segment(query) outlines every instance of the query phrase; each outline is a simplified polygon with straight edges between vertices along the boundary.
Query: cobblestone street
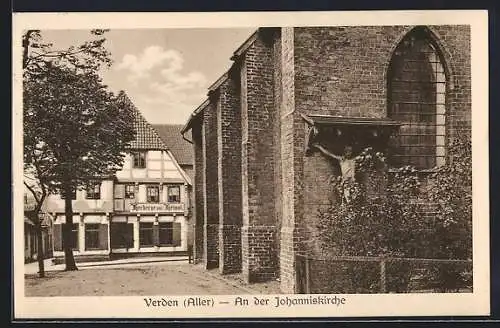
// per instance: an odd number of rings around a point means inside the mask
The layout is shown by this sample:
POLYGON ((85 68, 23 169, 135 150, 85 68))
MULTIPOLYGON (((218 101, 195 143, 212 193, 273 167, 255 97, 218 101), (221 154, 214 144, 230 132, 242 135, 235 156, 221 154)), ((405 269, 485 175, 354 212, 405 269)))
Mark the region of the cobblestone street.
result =
POLYGON ((45 278, 39 278, 36 273, 30 272, 25 275, 25 295, 38 297, 47 296, 131 296, 154 295, 220 295, 243 294, 258 294, 266 292, 261 286, 254 290, 238 284, 236 280, 221 278, 218 273, 203 271, 201 266, 190 264, 186 262, 175 262, 148 263, 138 263, 118 265, 106 265, 90 267, 82 267, 77 271, 68 272, 51 270, 47 271, 45 278))

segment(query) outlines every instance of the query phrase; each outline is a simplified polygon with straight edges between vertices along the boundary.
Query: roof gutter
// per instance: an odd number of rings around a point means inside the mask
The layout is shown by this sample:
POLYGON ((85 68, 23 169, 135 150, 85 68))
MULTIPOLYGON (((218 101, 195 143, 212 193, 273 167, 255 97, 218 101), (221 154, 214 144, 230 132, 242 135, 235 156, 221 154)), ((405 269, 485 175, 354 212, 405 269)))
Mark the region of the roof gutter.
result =
POLYGON ((193 141, 186 138, 185 135, 186 132, 191 129, 192 124, 194 119, 198 116, 209 103, 209 99, 206 99, 203 103, 196 108, 194 112, 190 115, 189 119, 181 130, 180 132, 184 140, 192 144, 194 142, 193 141))
POLYGON ((233 54, 230 59, 234 61, 235 60, 247 51, 248 49, 258 37, 261 28, 257 28, 240 46, 240 47, 233 52, 233 54))

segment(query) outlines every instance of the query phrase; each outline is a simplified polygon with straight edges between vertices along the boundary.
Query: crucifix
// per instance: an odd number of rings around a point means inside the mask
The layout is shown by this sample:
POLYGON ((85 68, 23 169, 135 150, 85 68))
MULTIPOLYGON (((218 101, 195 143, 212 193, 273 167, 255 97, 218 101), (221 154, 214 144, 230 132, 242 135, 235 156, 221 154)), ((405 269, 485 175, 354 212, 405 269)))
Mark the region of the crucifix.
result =
MULTIPOLYGON (((338 161, 341 169, 342 179, 343 184, 346 182, 355 182, 355 162, 353 154, 352 146, 346 145, 344 149, 344 153, 341 155, 337 155, 331 152, 324 147, 318 143, 311 145, 319 150, 325 155, 329 157, 338 161)), ((344 190, 343 197, 342 201, 347 203, 351 200, 352 196, 350 192, 349 188, 344 185, 344 190)))

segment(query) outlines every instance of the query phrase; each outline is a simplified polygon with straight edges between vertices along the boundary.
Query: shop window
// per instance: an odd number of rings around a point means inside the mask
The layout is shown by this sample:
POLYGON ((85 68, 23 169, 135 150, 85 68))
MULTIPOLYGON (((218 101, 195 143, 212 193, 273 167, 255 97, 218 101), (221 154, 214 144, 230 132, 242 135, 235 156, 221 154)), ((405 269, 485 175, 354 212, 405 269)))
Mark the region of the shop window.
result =
POLYGON ((87 185, 86 194, 86 199, 100 199, 101 197, 101 190, 100 192, 101 187, 101 183, 99 182, 94 182, 96 183, 91 183, 88 187, 87 185))
POLYGON ((388 116, 401 123, 400 131, 394 142, 390 156, 391 164, 396 167, 410 165, 420 169, 427 169, 445 164, 445 130, 446 126, 445 107, 446 80, 443 62, 435 44, 425 28, 416 28, 406 36, 396 48, 390 63, 388 79, 388 116))
POLYGON ((168 186, 168 202, 171 203, 179 203, 180 201, 180 186, 168 186))
POLYGON ((141 222, 139 225, 139 230, 140 228, 139 235, 139 242, 141 247, 149 247, 154 246, 153 229, 153 223, 145 222, 141 222))
POLYGON ((147 202, 154 203, 159 203, 159 186, 147 186, 147 202))
POLYGON ((111 236, 111 248, 133 248, 134 244, 133 233, 133 223, 116 222, 112 222, 111 225, 110 238, 111 236))
POLYGON ((145 168, 146 166, 146 153, 143 151, 137 151, 132 153, 133 159, 133 167, 136 168, 145 168))
POLYGON ((173 223, 171 222, 160 222, 159 225, 159 242, 160 246, 172 246, 173 244, 173 223))
POLYGON ((88 250, 99 249, 100 247, 100 241, 99 237, 100 233, 100 224, 85 224, 85 249, 88 250))

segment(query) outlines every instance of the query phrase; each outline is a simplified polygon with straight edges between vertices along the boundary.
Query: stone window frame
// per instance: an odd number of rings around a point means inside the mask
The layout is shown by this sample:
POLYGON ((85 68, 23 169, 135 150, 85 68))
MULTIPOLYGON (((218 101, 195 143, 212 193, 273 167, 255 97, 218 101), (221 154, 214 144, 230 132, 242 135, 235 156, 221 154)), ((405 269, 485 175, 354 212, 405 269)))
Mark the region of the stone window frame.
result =
MULTIPOLYGON (((433 36, 431 31, 424 27, 417 27, 405 34, 394 50, 390 57, 389 70, 387 76, 387 116, 398 121, 398 116, 393 114, 391 108, 392 104, 391 99, 392 93, 391 84, 398 81, 393 81, 394 68, 392 66, 394 60, 400 47, 404 47, 404 42, 420 41, 424 41, 432 51, 425 54, 429 55, 427 59, 433 70, 434 78, 432 82, 435 87, 435 93, 436 99, 434 103, 425 104, 420 102, 416 105, 433 105, 435 110, 431 113, 422 113, 422 115, 434 115, 434 120, 433 124, 435 128, 433 134, 435 137, 433 147, 435 150, 433 156, 434 165, 427 163, 424 165, 414 165, 416 164, 407 158, 411 157, 417 158, 423 156, 419 154, 399 154, 398 156, 405 158, 398 166, 411 165, 416 166, 421 172, 432 171, 436 168, 446 164, 447 152, 447 133, 448 115, 446 103, 448 88, 452 87, 447 68, 445 57, 440 47, 433 36)), ((408 120, 399 120, 408 126, 417 125, 408 120)), ((426 146, 410 144, 404 147, 413 147, 426 146)), ((394 163, 394 154, 388 158, 394 163)), ((414 136, 418 138, 419 134, 405 136, 409 137, 414 136)), ((417 83, 418 81, 410 81, 409 83, 413 82, 417 83)), ((426 83, 426 81, 419 81, 422 83, 426 83)), ((425 136, 430 136, 430 134, 425 134, 425 136)))

